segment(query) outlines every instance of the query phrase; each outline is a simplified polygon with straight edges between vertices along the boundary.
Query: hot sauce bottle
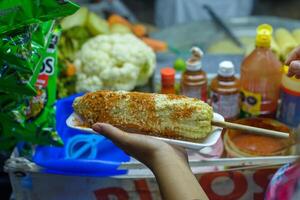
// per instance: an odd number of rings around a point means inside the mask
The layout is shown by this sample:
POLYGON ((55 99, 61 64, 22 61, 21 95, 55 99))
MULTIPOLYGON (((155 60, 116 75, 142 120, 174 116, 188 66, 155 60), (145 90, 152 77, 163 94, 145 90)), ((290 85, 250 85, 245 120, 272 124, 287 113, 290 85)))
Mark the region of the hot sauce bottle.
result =
POLYGON ((214 111, 220 114, 227 120, 233 120, 238 118, 240 113, 240 85, 239 80, 234 76, 235 72, 233 63, 229 61, 224 61, 219 64, 218 75, 212 80, 211 85, 211 105, 214 111))
POLYGON ((191 49, 192 55, 186 62, 186 69, 182 75, 180 87, 180 94, 190 97, 200 99, 206 102, 207 100, 207 79, 206 74, 202 69, 202 64, 201 60, 203 56, 203 53, 201 49, 197 47, 194 47, 191 49))
POLYGON ((160 71, 161 75, 161 93, 164 94, 174 94, 176 93, 175 88, 175 70, 173 68, 167 67, 166 68, 162 68, 160 71))
POLYGON ((241 83, 242 105, 242 115, 245 117, 256 116, 271 117, 275 117, 276 114, 280 88, 281 78, 281 64, 280 62, 270 49, 272 37, 272 27, 266 23, 262 25, 258 26, 257 30, 256 41, 256 47, 249 56, 244 59, 241 66, 241 83))

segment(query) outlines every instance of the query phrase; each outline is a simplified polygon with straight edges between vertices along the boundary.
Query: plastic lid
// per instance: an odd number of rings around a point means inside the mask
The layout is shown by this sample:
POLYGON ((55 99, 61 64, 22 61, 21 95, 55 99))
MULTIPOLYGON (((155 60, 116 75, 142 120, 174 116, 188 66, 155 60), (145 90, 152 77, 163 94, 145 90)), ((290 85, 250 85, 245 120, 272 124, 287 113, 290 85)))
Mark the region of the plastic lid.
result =
POLYGON ((233 63, 230 61, 222 61, 219 65, 218 74, 225 77, 233 76, 235 73, 235 71, 233 63))
POLYGON ((270 47, 271 45, 272 35, 273 29, 271 25, 267 24, 262 24, 258 26, 256 30, 256 46, 259 47, 270 47))
POLYGON ((161 81, 163 85, 173 85, 175 81, 175 70, 173 68, 167 67, 166 68, 162 68, 160 71, 161 75, 161 81))
POLYGON ((190 71, 196 71, 201 69, 202 68, 202 64, 201 60, 204 54, 202 50, 201 49, 197 47, 192 47, 194 48, 191 48, 192 55, 186 62, 187 69, 190 71))

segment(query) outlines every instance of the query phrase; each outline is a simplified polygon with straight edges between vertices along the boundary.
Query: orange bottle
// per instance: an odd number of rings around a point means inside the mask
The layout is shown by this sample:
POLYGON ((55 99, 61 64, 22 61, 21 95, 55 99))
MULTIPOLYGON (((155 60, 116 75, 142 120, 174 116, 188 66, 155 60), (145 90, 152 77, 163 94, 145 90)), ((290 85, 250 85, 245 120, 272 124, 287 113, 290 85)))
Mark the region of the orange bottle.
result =
POLYGON ((211 85, 211 105, 213 108, 214 112, 221 114, 226 120, 233 120, 238 118, 240 114, 240 85, 239 80, 234 76, 235 72, 233 63, 229 61, 222 61, 219 65, 218 75, 212 80, 211 85))
POLYGON ((175 94, 175 70, 173 68, 165 67, 167 68, 163 68, 160 70, 161 76, 161 93, 164 94, 175 94))
POLYGON ((202 64, 201 60, 203 56, 203 52, 199 48, 195 47, 193 47, 191 51, 192 51, 192 57, 187 60, 186 64, 186 70, 182 75, 180 87, 180 94, 190 97, 196 98, 200 99, 204 101, 207 101, 207 80, 206 73, 200 68, 202 68, 202 64))
POLYGON ((256 47, 250 55, 246 57, 242 63, 241 69, 242 111, 242 116, 247 117, 252 116, 275 117, 278 101, 280 88, 281 76, 280 68, 282 67, 280 62, 270 49, 270 47, 272 36, 272 26, 265 24, 258 26, 257 30, 256 41, 256 47))

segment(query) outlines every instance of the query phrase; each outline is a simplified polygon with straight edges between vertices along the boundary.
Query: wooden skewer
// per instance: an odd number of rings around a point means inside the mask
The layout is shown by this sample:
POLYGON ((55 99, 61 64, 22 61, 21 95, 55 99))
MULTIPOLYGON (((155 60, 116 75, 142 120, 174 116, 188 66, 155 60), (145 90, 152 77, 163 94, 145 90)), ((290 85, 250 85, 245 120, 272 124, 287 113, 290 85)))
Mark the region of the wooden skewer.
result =
POLYGON ((249 126, 240 124, 232 123, 223 121, 213 120, 212 123, 213 127, 214 126, 231 129, 244 131, 249 133, 265 135, 277 137, 284 138, 289 138, 289 134, 284 132, 277 131, 260 128, 254 127, 249 126))

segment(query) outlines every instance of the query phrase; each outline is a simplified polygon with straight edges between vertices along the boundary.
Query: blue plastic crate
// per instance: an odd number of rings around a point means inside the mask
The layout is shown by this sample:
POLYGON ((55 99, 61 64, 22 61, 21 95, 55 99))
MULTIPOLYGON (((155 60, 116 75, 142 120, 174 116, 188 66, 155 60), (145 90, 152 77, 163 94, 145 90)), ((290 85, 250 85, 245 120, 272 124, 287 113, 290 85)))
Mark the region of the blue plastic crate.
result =
POLYGON ((126 170, 117 170, 121 163, 129 161, 130 157, 120 149, 117 147, 109 140, 100 135, 93 135, 69 128, 66 124, 66 120, 73 111, 72 104, 74 99, 82 94, 71 96, 57 101, 56 106, 56 110, 57 130, 65 144, 64 147, 42 146, 37 147, 33 159, 35 163, 45 168, 45 173, 51 173, 68 175, 87 176, 109 176, 127 174, 126 170), (73 154, 77 159, 70 158, 69 151, 73 152, 72 149, 74 147, 77 154, 73 154), (76 145, 68 144, 71 140, 75 141, 76 145), (78 153, 77 149, 83 150, 78 153), (79 142, 74 140, 80 140, 79 142), (71 148, 67 150, 67 147, 71 148))

